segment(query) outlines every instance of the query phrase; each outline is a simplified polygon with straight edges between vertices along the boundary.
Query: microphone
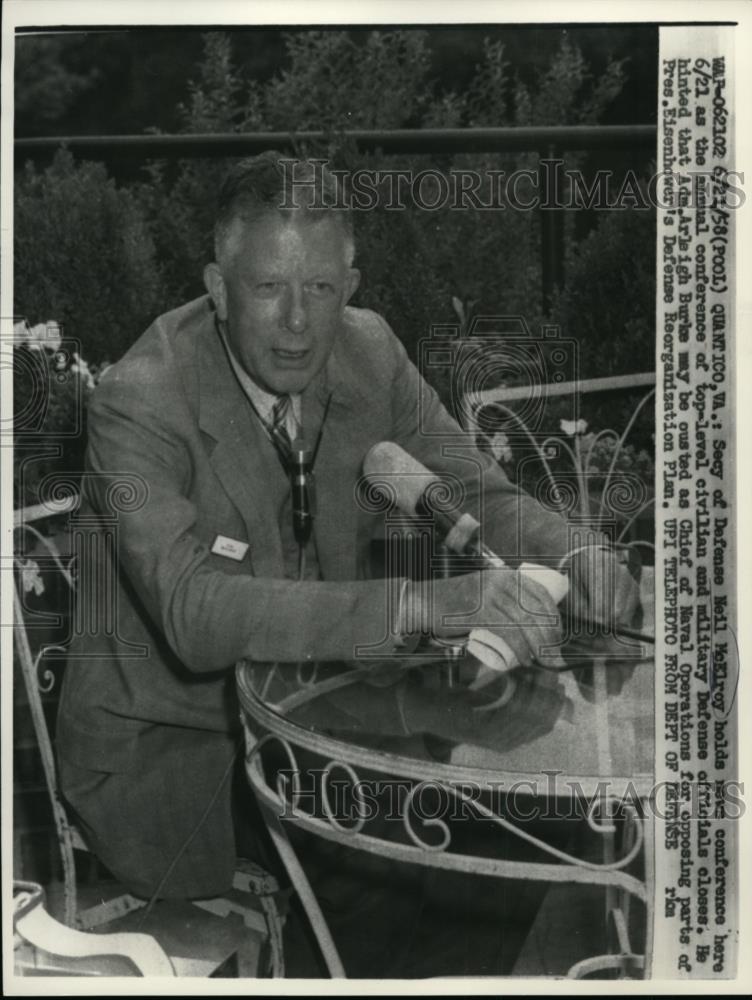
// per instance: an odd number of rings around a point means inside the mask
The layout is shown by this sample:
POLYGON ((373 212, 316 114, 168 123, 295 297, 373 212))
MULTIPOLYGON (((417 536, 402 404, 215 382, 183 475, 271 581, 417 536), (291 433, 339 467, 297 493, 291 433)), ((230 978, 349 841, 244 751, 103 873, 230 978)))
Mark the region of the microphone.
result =
POLYGON ((432 472, 394 442, 384 441, 373 446, 365 456, 363 468, 365 474, 376 488, 381 485, 400 510, 411 515, 429 513, 445 533, 445 544, 448 549, 457 553, 466 553, 479 536, 480 524, 472 515, 449 510, 441 501, 446 499, 446 489, 441 477, 432 472))
POLYGON ((414 513, 426 491, 441 481, 439 476, 429 470, 411 455, 394 442, 382 441, 371 448, 364 457, 363 470, 368 478, 374 480, 374 485, 378 486, 380 480, 388 485, 394 496, 397 506, 406 513, 414 513))
POLYGON ((310 539, 313 525, 313 456, 302 438, 297 438, 292 442, 289 466, 291 485, 292 517, 294 537, 299 547, 304 548, 310 539))

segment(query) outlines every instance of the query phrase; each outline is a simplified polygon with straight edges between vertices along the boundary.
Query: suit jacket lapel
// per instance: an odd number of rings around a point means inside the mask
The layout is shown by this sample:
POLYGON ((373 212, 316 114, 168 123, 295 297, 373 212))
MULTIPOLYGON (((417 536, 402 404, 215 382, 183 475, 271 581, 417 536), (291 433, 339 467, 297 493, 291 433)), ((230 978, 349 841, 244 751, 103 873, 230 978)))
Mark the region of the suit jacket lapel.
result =
POLYGON ((285 478, 272 444, 258 424, 258 420, 232 371, 220 338, 212 323, 197 340, 197 363, 199 382, 199 427, 216 442, 211 454, 211 463, 225 490, 245 521, 251 548, 251 559, 255 574, 261 576, 284 577, 284 566, 281 541, 276 527, 277 515, 273 499, 273 486, 277 478, 285 478))
POLYGON ((314 522, 314 534, 322 577, 326 580, 356 580, 358 548, 356 541, 358 514, 354 493, 354 469, 359 470, 362 459, 354 433, 357 402, 353 397, 337 341, 322 374, 303 393, 303 421, 311 448, 315 444, 330 394, 331 398, 314 470, 316 494, 316 516, 314 522))

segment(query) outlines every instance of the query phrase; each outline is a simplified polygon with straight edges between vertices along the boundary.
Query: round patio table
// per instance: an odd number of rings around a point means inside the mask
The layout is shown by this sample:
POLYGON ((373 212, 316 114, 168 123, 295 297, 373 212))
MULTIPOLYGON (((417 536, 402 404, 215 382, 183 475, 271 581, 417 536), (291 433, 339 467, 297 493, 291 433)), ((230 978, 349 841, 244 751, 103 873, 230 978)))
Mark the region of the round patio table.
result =
MULTIPOLYGON (((642 977, 649 974, 652 918, 653 832, 649 802, 653 781, 654 680, 652 646, 601 637, 579 639, 578 669, 557 671, 523 667, 488 679, 462 650, 430 648, 403 661, 344 663, 270 664, 243 662, 237 666, 237 683, 246 738, 246 771, 271 835, 308 916, 332 977, 346 974, 320 906, 285 830, 288 823, 329 841, 389 859, 488 878, 600 886, 607 948, 570 966, 569 977, 596 975, 642 977), (452 811, 498 829, 504 843, 520 839, 530 850, 525 858, 474 852, 453 845, 452 811), (530 816, 546 817, 573 819, 584 832, 574 849, 546 837, 545 823, 530 826, 530 816), (401 790, 391 801, 392 833, 373 821, 374 781, 401 790)), ((651 580, 643 578, 643 631, 653 633, 651 580)))

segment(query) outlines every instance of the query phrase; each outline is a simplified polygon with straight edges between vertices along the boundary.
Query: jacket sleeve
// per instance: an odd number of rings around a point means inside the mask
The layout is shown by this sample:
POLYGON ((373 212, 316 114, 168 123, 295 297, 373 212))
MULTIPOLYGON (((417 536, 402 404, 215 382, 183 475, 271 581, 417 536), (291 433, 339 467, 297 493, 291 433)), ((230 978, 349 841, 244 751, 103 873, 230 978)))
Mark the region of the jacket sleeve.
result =
MULTIPOLYGON (((379 580, 356 582, 303 582, 255 577, 249 573, 224 572, 213 567, 208 547, 196 531, 198 511, 189 497, 194 453, 176 418, 169 422, 164 413, 174 409, 153 390, 141 392, 128 380, 108 377, 93 396, 89 414, 88 468, 84 486, 89 503, 99 515, 117 517, 117 569, 123 572, 144 608, 182 662, 194 672, 223 671, 245 656, 258 661, 294 662, 309 659, 352 659, 364 651, 385 656, 396 647, 390 619, 396 606, 393 593, 398 585, 379 580)), ((190 422, 184 412, 183 426, 190 422)))
POLYGON ((569 528, 561 516, 542 507, 539 503, 510 481, 496 462, 477 448, 470 437, 447 412, 434 389, 429 386, 409 359, 403 346, 382 320, 390 336, 394 361, 392 400, 395 441, 431 470, 453 477, 464 494, 459 507, 477 518, 481 525, 483 541, 500 556, 513 562, 531 560, 557 562, 569 549, 569 528))

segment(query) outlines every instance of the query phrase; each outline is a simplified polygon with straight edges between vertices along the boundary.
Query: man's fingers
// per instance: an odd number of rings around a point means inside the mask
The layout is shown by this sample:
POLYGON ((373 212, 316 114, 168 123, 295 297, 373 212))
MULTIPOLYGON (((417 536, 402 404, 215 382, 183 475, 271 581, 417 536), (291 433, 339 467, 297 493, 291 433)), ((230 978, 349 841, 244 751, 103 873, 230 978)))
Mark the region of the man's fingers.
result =
POLYGON ((544 586, 524 574, 517 572, 504 580, 501 592, 495 595, 500 619, 500 633, 518 655, 521 663, 525 664, 534 660, 546 663, 559 660, 558 647, 562 640, 560 619, 557 606, 544 586))
POLYGON ((489 569, 462 577, 441 581, 435 590, 436 606, 432 615, 433 631, 440 635, 454 635, 474 629, 485 628, 496 632, 510 648, 521 665, 528 665, 534 660, 548 666, 563 666, 558 649, 562 641, 561 626, 558 608, 545 587, 541 584, 516 570, 506 567, 489 569))
POLYGON ((593 546, 579 554, 576 565, 575 581, 576 585, 572 598, 571 608, 578 617, 587 619, 610 630, 631 623, 640 602, 639 589, 628 569, 623 551, 615 551, 593 546))
POLYGON ((533 651, 535 659, 542 662, 551 657, 560 659, 558 648, 562 641, 562 632, 560 615, 558 607, 545 586, 526 574, 519 574, 522 581, 522 596, 521 600, 523 611, 527 612, 533 620, 528 627, 528 633, 535 643, 533 651))

